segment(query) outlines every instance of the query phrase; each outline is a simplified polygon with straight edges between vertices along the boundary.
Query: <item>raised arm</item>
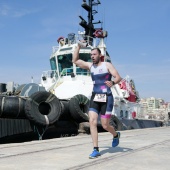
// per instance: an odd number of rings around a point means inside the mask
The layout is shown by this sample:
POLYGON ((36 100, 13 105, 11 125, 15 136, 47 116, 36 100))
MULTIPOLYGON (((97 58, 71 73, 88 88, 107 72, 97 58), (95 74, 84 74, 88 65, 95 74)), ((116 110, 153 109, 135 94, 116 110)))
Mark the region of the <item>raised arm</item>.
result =
POLYGON ((91 65, 91 63, 90 62, 86 62, 80 59, 79 58, 79 53, 81 46, 79 43, 75 49, 72 60, 72 62, 78 66, 79 67, 84 69, 88 69, 88 71, 91 65))

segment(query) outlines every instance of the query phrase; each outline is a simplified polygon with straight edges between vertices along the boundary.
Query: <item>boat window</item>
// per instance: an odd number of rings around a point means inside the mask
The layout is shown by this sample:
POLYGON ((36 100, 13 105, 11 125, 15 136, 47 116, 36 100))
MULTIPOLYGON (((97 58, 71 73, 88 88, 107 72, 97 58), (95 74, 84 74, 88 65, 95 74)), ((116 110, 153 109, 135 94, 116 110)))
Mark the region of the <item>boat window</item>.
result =
POLYGON ((87 62, 91 62, 92 60, 91 59, 91 55, 88 53, 80 53, 79 57, 82 61, 83 60, 87 62))
POLYGON ((106 61, 111 63, 111 60, 110 59, 106 59, 108 60, 106 61))
POLYGON ((71 74, 73 71, 72 55, 73 54, 63 54, 65 55, 61 55, 57 56, 58 60, 58 62, 59 74, 64 76, 65 75, 71 75, 71 74))
POLYGON ((128 118, 128 111, 125 112, 125 117, 128 118))
POLYGON ((120 113, 120 117, 123 118, 123 111, 121 109, 120 113))
MULTIPOLYGON (((80 59, 87 62, 91 62, 92 60, 91 59, 91 55, 88 53, 80 53, 79 56, 80 59)), ((76 68, 76 74, 79 75, 89 75, 89 71, 88 70, 77 67, 76 68)))
POLYGON ((105 61, 112 63, 111 62, 110 57, 108 52, 106 50, 106 56, 108 56, 110 58, 105 61))
POLYGON ((55 57, 54 57, 50 59, 51 70, 56 70, 57 66, 56 68, 56 61, 55 57))
MULTIPOLYGON (((59 55, 57 56, 58 60, 58 63, 59 75, 63 76, 67 75, 71 75, 71 74, 73 71, 72 55, 73 54, 65 54, 63 55, 59 55)), ((85 61, 87 62, 91 62, 91 57, 89 53, 80 53, 79 59, 80 57, 80 59, 85 61)), ((89 71, 88 70, 77 67, 76 70, 76 74, 79 75, 89 75, 89 71)))

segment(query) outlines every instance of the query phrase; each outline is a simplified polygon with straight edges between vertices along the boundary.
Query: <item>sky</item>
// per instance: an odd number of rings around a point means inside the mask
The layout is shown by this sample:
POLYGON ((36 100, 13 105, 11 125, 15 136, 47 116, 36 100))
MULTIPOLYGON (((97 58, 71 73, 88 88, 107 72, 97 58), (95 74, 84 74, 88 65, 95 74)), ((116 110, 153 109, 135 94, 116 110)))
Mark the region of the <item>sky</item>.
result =
MULTIPOLYGON (((165 102, 170 102, 170 0, 100 0, 102 4, 95 8, 99 12, 94 17, 94 22, 100 20, 103 22, 103 29, 108 31, 108 36, 106 40, 107 50, 111 58, 113 64, 123 79, 127 74, 134 80, 136 88, 141 98, 146 98, 150 97, 161 98, 165 100, 165 102)), ((41 75, 43 71, 51 69, 49 59, 52 52, 52 47, 58 45, 57 41, 58 37, 62 36, 67 37, 68 33, 76 33, 84 30, 79 26, 80 18, 77 16, 81 15, 85 20, 87 17, 87 12, 81 8, 82 0, 0 0, 0 83, 6 83, 12 81, 15 83, 24 84, 31 82, 31 77, 33 77, 34 83, 40 83, 41 75)))

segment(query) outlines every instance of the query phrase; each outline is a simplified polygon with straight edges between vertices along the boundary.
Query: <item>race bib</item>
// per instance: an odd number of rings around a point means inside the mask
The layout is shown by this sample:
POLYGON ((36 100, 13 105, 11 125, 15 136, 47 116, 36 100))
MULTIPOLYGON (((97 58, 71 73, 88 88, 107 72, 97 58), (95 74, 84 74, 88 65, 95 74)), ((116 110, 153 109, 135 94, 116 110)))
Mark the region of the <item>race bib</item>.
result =
POLYGON ((106 94, 95 94, 95 96, 93 100, 93 101, 100 102, 106 102, 106 94))

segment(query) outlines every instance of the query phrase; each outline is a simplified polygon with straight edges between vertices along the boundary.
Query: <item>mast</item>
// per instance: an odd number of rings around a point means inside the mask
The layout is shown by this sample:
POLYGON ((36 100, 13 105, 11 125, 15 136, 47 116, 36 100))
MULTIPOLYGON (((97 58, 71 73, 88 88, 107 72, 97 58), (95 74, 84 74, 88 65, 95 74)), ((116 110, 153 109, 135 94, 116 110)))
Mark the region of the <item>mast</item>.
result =
POLYGON ((93 33, 94 33, 96 29, 94 28, 94 24, 98 24, 102 22, 100 21, 93 23, 94 18, 93 16, 97 13, 99 13, 95 10, 93 10, 93 6, 95 6, 101 4, 99 0, 96 1, 98 2, 94 2, 94 0, 89 0, 89 2, 87 5, 86 0, 83 0, 82 7, 83 8, 88 12, 88 22, 81 16, 79 16, 81 20, 82 21, 78 24, 81 26, 85 29, 85 35, 90 37, 94 37, 93 33))

